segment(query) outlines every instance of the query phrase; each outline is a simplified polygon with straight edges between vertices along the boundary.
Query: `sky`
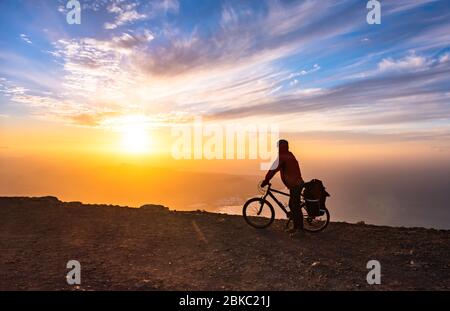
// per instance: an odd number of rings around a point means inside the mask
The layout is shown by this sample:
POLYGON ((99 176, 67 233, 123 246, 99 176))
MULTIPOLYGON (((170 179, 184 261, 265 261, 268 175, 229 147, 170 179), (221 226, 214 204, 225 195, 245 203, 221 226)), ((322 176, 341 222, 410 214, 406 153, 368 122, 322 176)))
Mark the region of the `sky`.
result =
MULTIPOLYGON (((316 176, 312 168, 325 173, 328 169, 347 168, 367 164, 373 169, 382 163, 407 166, 419 177, 415 168, 433 164, 448 172, 450 151, 450 4, 447 0, 381 0, 381 24, 367 24, 366 0, 313 1, 270 0, 246 1, 185 1, 81 0, 81 24, 67 24, 67 0, 47 1, 1 0, 0 5, 0 152, 3 167, 24 167, 18 162, 30 157, 63 162, 71 155, 77 163, 78 152, 85 151, 84 157, 100 162, 96 153, 109 154, 111 158, 126 153, 148 154, 154 165, 224 173, 261 175, 260 171, 246 162, 233 161, 201 163, 194 161, 177 162, 170 158, 171 128, 200 117, 207 123, 224 126, 231 123, 277 125, 282 135, 290 139, 293 151, 308 165, 305 169, 311 177, 316 176)), ((2 193, 28 193, 32 188, 18 185, 2 193)), ((120 158, 119 162, 137 160, 129 156, 120 158)), ((439 180, 448 183, 450 174, 439 180)))

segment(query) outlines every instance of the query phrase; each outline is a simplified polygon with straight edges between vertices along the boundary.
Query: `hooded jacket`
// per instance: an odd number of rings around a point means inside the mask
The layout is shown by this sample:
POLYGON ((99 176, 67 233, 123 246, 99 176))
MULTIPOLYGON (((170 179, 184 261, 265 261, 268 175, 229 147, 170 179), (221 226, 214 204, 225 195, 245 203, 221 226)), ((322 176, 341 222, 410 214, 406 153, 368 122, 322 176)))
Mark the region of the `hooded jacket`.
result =
POLYGON ((279 145, 279 154, 277 160, 273 164, 271 168, 267 173, 265 177, 265 181, 269 182, 274 175, 279 171, 281 176, 282 181, 286 187, 290 189, 303 183, 301 172, 298 162, 292 152, 289 151, 287 145, 279 145))

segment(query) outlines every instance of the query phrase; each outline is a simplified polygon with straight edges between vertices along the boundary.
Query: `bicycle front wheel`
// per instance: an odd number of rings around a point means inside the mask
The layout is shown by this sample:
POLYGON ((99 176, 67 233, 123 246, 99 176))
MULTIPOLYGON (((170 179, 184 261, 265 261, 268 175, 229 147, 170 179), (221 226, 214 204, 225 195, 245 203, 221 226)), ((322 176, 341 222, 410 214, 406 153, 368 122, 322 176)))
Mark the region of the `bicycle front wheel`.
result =
POLYGON ((246 222, 251 226, 255 228, 262 229, 267 227, 271 225, 275 217, 275 213, 272 205, 268 201, 261 198, 252 198, 245 203, 243 207, 243 216, 246 222))

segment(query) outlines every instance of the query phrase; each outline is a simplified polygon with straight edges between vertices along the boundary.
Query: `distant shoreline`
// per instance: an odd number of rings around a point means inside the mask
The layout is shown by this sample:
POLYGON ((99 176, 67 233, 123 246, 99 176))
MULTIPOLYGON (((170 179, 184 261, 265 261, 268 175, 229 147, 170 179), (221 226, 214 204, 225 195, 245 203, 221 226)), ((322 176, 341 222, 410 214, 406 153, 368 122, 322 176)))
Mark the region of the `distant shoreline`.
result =
MULTIPOLYGON (((219 207, 214 210, 205 210, 203 205, 198 208, 192 207, 192 209, 183 210, 170 208, 160 204, 144 204, 140 206, 134 206, 113 204, 93 203, 84 203, 80 201, 62 201, 56 196, 49 195, 47 196, 0 196, 0 207, 3 200, 14 200, 25 201, 30 200, 32 201, 57 203, 67 207, 85 206, 86 207, 113 207, 137 209, 154 206, 162 207, 174 212, 198 212, 229 215, 232 216, 241 216, 241 207, 243 206, 234 205, 219 207)), ((449 231, 450 233, 450 229, 446 229, 421 226, 408 226, 380 224, 369 223, 363 220, 351 222, 345 221, 333 221, 332 217, 331 222, 355 225, 363 225, 380 227, 397 228, 422 229, 428 230, 449 231)), ((276 219, 281 220, 286 220, 285 215, 280 213, 281 214, 276 214, 276 219)))

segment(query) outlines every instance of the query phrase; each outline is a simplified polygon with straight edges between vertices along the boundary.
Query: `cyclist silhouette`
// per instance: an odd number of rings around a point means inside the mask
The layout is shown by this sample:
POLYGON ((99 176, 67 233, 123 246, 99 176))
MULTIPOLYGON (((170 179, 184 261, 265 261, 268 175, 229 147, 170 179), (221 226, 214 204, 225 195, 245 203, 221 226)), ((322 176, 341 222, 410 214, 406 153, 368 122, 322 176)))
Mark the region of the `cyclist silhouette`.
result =
POLYGON ((297 232, 300 225, 301 218, 300 215, 300 194, 304 184, 301 174, 301 171, 298 162, 292 152, 289 151, 289 145, 287 140, 282 139, 278 141, 278 150, 279 152, 277 160, 276 159, 267 173, 264 180, 262 181, 261 186, 264 187, 269 184, 269 182, 274 175, 279 171, 281 176, 282 181, 289 190, 290 194, 289 204, 289 208, 292 214, 294 224, 294 228, 288 231, 291 233, 297 232))

